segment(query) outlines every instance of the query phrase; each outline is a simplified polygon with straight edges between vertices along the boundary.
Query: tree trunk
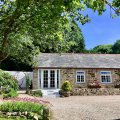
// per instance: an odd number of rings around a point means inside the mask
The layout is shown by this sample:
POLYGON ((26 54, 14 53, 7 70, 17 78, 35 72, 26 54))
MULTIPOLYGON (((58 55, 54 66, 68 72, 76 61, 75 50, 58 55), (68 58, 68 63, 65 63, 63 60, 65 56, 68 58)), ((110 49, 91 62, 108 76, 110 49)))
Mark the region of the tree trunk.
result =
POLYGON ((1 49, 0 52, 0 63, 8 57, 8 54, 3 52, 2 51, 1 49))

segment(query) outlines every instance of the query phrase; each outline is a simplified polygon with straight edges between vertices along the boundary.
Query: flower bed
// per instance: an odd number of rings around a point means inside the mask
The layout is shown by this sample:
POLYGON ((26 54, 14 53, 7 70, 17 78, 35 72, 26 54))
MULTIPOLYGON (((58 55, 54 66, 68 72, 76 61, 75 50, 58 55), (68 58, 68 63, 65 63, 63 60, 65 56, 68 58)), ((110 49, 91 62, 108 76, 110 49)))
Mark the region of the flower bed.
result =
POLYGON ((18 98, 6 98, 5 97, 4 102, 11 101, 17 102, 16 101, 29 102, 36 103, 49 106, 51 105, 49 101, 40 100, 40 99, 33 97, 35 98, 31 98, 27 97, 22 98, 16 97, 18 98))
POLYGON ((25 119, 36 120, 49 120, 50 118, 50 110, 48 106, 48 105, 52 105, 47 101, 40 100, 36 98, 16 98, 14 99, 10 98, 6 98, 8 99, 4 99, 2 104, 0 106, 0 120, 3 117, 7 118, 8 117, 12 118, 15 117, 17 118, 18 116, 21 120, 21 118, 25 119))

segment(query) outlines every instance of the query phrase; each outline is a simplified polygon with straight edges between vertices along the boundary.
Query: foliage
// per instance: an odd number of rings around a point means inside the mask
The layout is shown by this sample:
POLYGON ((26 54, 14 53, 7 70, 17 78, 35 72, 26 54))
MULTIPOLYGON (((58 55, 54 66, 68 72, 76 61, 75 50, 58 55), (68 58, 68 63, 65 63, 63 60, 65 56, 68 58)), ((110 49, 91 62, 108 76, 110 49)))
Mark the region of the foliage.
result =
POLYGON ((34 91, 30 91, 30 94, 28 94, 34 96, 38 97, 42 97, 42 91, 40 90, 36 90, 34 91))
POLYGON ((120 54, 120 40, 117 40, 112 47, 112 50, 114 54, 120 54))
POLYGON ((101 54, 107 54, 105 53, 110 54, 119 54, 120 52, 120 40, 118 40, 112 45, 107 44, 109 45, 99 45, 90 50, 87 51, 87 53, 101 53, 99 54, 103 53, 101 54))
POLYGON ((8 93, 4 93, 3 96, 3 98, 12 98, 10 97, 14 98, 18 96, 18 93, 13 89, 11 89, 8 93))
POLYGON ((113 53, 112 52, 112 45, 99 45, 95 47, 92 49, 93 54, 94 53, 107 54, 113 53))
MULTIPOLYGON (((63 37, 64 41, 60 44, 61 43, 55 44, 53 42, 53 44, 46 46, 46 48, 40 50, 41 52, 46 53, 51 53, 66 52, 73 52, 77 53, 84 52, 85 48, 84 37, 83 37, 81 29, 79 28, 77 22, 76 24, 75 20, 70 20, 69 18, 69 21, 68 26, 70 27, 64 27, 63 33, 63 37), (55 46, 57 47, 54 47, 55 46)), ((39 47, 42 48, 42 46, 39 47)))
POLYGON ((69 81, 65 81, 62 85, 61 89, 64 91, 71 91, 72 87, 71 88, 71 83, 69 81))
MULTIPOLYGON (((59 50, 63 44, 65 44, 64 36, 63 32, 65 28, 69 28, 69 20, 71 19, 79 22, 82 24, 84 24, 89 21, 88 15, 84 15, 83 11, 87 8, 91 8, 92 10, 96 11, 100 14, 105 11, 105 7, 108 2, 101 0, 51 0, 47 1, 43 0, 36 0, 38 1, 32 0, 1 0, 0 3, 0 56, 0 61, 2 61, 8 57, 9 56, 15 57, 17 61, 18 60, 31 64, 32 59, 33 61, 33 56, 34 56, 39 53, 40 50, 44 50, 48 47, 46 46, 51 46, 59 50)), ((114 0, 114 3, 112 7, 114 7, 118 8, 119 4, 118 0, 114 0)))
POLYGON ((30 91, 31 81, 29 75, 25 74, 26 82, 26 93, 29 93, 30 91))
POLYGON ((32 65, 28 65, 30 64, 26 62, 27 63, 24 63, 20 60, 18 60, 14 57, 9 56, 9 57, 5 59, 5 60, 1 62, 0 68, 3 70, 12 71, 32 71, 32 65))
POLYGON ((8 90, 11 89, 11 88, 15 90, 16 92, 18 89, 18 82, 13 76, 8 73, 1 70, 0 71, 0 85, 4 90, 4 87, 6 91, 10 91, 8 90))
MULTIPOLYGON (((41 52, 50 53, 55 53, 53 52, 58 53, 59 51, 62 52, 67 52, 82 53, 86 50, 85 49, 84 37, 83 37, 81 29, 80 29, 75 21, 71 21, 70 19, 69 24, 69 29, 67 28, 65 28, 64 32, 64 36, 63 36, 64 41, 60 46, 59 42, 57 45, 57 43, 53 44, 53 42, 50 46, 49 44, 47 45, 43 48, 43 44, 38 45, 41 52), (55 46, 57 47, 54 47, 55 46)), ((31 65, 27 62, 25 62, 25 63, 20 60, 17 60, 16 57, 9 56, 8 58, 3 61, 2 60, 1 67, 2 69, 9 70, 13 70, 22 71, 20 70, 28 71, 32 70, 32 65, 31 65)))
POLYGON ((64 34, 65 46, 61 46, 64 48, 61 48, 67 52, 82 53, 84 52, 85 48, 84 37, 83 37, 81 29, 79 28, 77 24, 74 20, 70 20, 69 23, 69 29, 65 29, 64 32, 64 34))
POLYGON ((44 106, 36 103, 37 104, 30 102, 6 102, 0 105, 0 111, 5 112, 22 112, 29 111, 27 112, 41 113, 39 112, 43 110, 42 109, 44 108, 44 106))
POLYGON ((1 70, 0 71, 0 80, 1 94, 3 94, 3 98, 10 97, 15 97, 19 94, 17 94, 18 86, 18 81, 12 76, 8 73, 1 70))
POLYGON ((39 120, 50 117, 50 113, 46 112, 50 110, 49 109, 46 105, 47 105, 51 104, 47 101, 42 100, 34 98, 8 98, 4 99, 3 105, 2 103, 0 106, 0 112, 1 110, 0 118, 6 118, 8 115, 10 119, 11 117, 11 119, 15 117, 15 119, 21 120, 23 118, 32 120, 36 118, 39 120))

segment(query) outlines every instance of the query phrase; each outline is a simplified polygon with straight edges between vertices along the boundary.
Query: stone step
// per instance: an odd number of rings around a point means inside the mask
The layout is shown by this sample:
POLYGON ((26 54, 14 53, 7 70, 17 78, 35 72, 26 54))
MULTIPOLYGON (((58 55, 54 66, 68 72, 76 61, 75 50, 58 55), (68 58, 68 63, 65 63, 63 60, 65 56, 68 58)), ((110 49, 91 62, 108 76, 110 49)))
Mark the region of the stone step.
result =
POLYGON ((43 97, 48 98, 48 97, 52 98, 59 97, 59 90, 57 89, 58 90, 54 89, 56 90, 42 90, 43 96, 43 97))

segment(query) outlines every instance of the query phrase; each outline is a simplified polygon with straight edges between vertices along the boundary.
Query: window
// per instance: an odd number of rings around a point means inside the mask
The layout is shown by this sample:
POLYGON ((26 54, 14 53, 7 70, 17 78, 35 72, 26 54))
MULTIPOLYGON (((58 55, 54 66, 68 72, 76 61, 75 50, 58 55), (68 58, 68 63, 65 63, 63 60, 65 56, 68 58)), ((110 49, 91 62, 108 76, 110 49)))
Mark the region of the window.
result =
POLYGON ((111 83, 111 72, 109 71, 102 71, 101 74, 101 82, 104 83, 111 83))
POLYGON ((77 71, 76 74, 76 82, 79 83, 84 83, 85 81, 85 72, 83 71, 77 71))

